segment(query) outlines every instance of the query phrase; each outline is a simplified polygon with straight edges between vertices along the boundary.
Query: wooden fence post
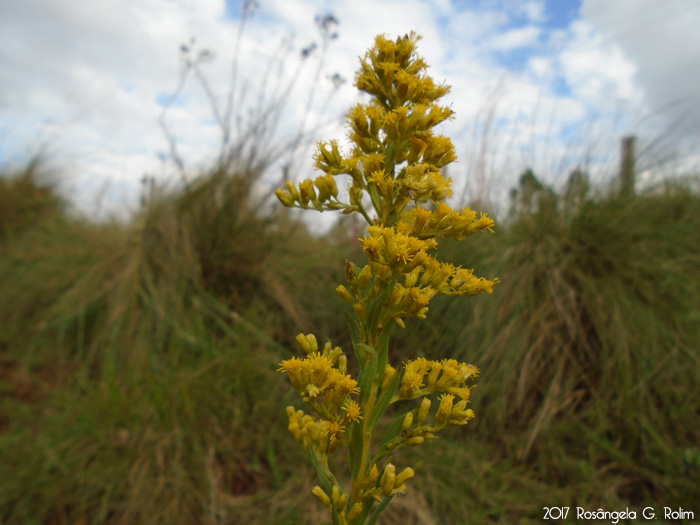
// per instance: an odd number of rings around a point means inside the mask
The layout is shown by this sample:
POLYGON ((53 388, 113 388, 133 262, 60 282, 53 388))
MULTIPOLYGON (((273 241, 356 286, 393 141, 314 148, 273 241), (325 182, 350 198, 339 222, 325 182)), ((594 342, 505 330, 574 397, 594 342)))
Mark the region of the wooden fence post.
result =
POLYGON ((627 136, 622 139, 621 146, 621 164, 619 178, 620 182, 619 191, 619 196, 625 198, 633 197, 635 193, 635 150, 636 136, 627 136))

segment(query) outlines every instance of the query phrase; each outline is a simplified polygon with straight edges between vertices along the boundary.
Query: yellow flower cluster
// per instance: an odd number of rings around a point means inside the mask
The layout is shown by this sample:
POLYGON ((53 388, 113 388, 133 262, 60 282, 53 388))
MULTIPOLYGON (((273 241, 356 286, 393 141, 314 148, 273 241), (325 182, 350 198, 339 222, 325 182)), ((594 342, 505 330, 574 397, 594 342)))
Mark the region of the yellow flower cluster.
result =
POLYGON ((319 211, 344 209, 344 206, 337 200, 338 194, 338 189, 333 175, 331 173, 318 177, 314 180, 306 179, 297 186, 291 181, 287 181, 286 185, 287 189, 279 189, 275 191, 276 195, 285 206, 289 207, 296 206, 306 209, 312 208, 319 211))
MULTIPOLYGON (((359 494, 362 500, 371 498, 380 503, 385 497, 390 498, 396 495, 406 493, 406 482, 416 476, 413 468, 407 467, 400 473, 396 475, 396 467, 388 461, 384 467, 380 476, 379 470, 375 463, 369 472, 364 485, 359 494)), ((330 497, 324 489, 317 485, 312 489, 312 493, 317 496, 324 506, 334 510, 338 513, 339 523, 352 523, 361 515, 363 508, 363 504, 359 502, 354 503, 348 513, 346 507, 350 498, 348 494, 343 493, 337 485, 333 486, 330 497)))
POLYGON ((307 354, 304 359, 292 358, 281 362, 279 370, 288 374, 293 387, 302 394, 302 398, 321 418, 316 418, 290 406, 287 410, 290 431, 299 442, 307 449, 312 445, 319 453, 334 452, 340 442, 345 441, 345 430, 350 423, 362 420, 361 409, 357 402, 349 397, 359 392, 358 383, 347 373, 347 358, 340 347, 333 347, 331 343, 327 342, 322 352, 319 352, 317 340, 313 334, 299 334, 296 339, 303 351, 307 354))
POLYGON ((430 77, 421 75, 429 67, 422 59, 414 56, 415 45, 419 37, 414 32, 394 41, 388 40, 382 34, 376 38, 374 47, 368 51, 361 63, 361 68, 356 78, 356 86, 360 89, 374 95, 374 100, 389 108, 398 108, 407 102, 414 104, 428 103, 442 97, 450 91, 448 86, 437 86, 430 77))
POLYGON ((424 358, 418 358, 405 363, 404 371, 396 398, 403 400, 413 399, 422 396, 426 396, 435 392, 442 392, 459 396, 462 400, 469 401, 471 388, 465 384, 468 380, 476 378, 479 372, 476 366, 458 362, 452 358, 439 361, 428 360, 424 358))
POLYGON ((287 406, 287 413, 289 420, 288 430, 307 451, 311 446, 318 454, 325 455, 335 452, 341 443, 347 444, 346 433, 347 426, 354 421, 358 421, 363 418, 359 415, 359 407, 356 403, 352 401, 343 409, 347 410, 345 416, 338 416, 332 420, 322 418, 317 418, 307 414, 302 410, 297 410, 292 406, 287 406))
POLYGON ((360 321, 364 321, 368 306, 381 288, 390 283, 394 283, 391 293, 384 303, 384 312, 381 324, 392 318, 401 326, 405 317, 425 318, 430 300, 438 293, 454 296, 465 296, 474 295, 484 291, 492 294, 493 286, 500 281, 475 277, 472 270, 440 262, 427 252, 438 245, 433 238, 421 239, 417 236, 402 233, 397 229, 371 225, 368 229, 368 236, 362 239, 364 252, 368 255, 369 264, 361 270, 351 263, 346 263, 346 277, 351 290, 342 285, 337 288, 339 295, 354 308, 360 321), (373 289, 367 290, 371 283, 373 289))
POLYGON ((437 439, 437 434, 447 426, 465 425, 476 416, 472 409, 467 409, 468 397, 461 399, 458 403, 454 403, 455 395, 444 393, 440 396, 440 403, 434 418, 434 424, 427 423, 432 403, 431 398, 423 397, 419 410, 408 412, 404 417, 399 434, 385 441, 377 457, 380 458, 392 453, 399 448, 407 446, 418 446, 429 440, 437 439))
POLYGON ((305 402, 323 398, 325 407, 329 413, 335 412, 344 402, 350 394, 357 392, 357 382, 348 375, 344 374, 334 367, 331 359, 317 353, 308 356, 304 359, 292 358, 282 362, 280 370, 287 373, 293 386, 300 392, 305 402))
POLYGON ((460 241, 471 235, 485 229, 491 230, 495 222, 483 212, 477 220, 477 213, 466 206, 459 211, 454 210, 441 201, 434 212, 418 206, 402 213, 397 228, 401 233, 423 239, 436 237, 453 238, 460 241))
POLYGON ((422 74, 428 66, 413 54, 418 37, 413 33, 394 42, 378 36, 374 48, 368 52, 356 79, 356 87, 373 95, 373 100, 367 105, 359 104, 347 114, 350 131, 349 137, 355 146, 350 156, 345 158, 341 153, 337 141, 319 142, 314 165, 325 174, 314 181, 308 179, 296 186, 288 180, 286 189, 278 189, 276 194, 284 205, 323 210, 340 210, 344 213, 359 212, 372 223, 363 201, 364 194, 369 196, 379 224, 394 225, 406 207, 412 203, 439 202, 452 195, 451 180, 442 175, 441 168, 457 159, 449 137, 434 134, 431 128, 452 117, 453 111, 434 102, 449 91, 448 86, 436 86, 431 78, 422 74), (349 202, 340 202, 333 175, 349 175, 352 181, 349 190, 349 202))
POLYGON ((420 445, 448 426, 464 425, 475 416, 467 407, 472 387, 466 384, 478 375, 477 367, 449 359, 435 361, 419 358, 405 362, 402 374, 390 364, 389 337, 394 324, 404 327, 404 318, 425 318, 434 295, 468 296, 491 291, 498 280, 476 277, 472 271, 436 259, 439 237, 460 240, 483 230, 493 231, 494 221, 484 213, 479 215, 469 208, 453 209, 444 201, 452 195, 452 180, 443 175, 443 168, 457 158, 450 138, 433 133, 433 128, 453 116, 452 110, 436 103, 450 88, 436 83, 426 74, 427 64, 414 54, 418 36, 413 33, 392 41, 380 35, 362 60, 354 85, 371 95, 370 103, 356 105, 347 115, 352 151, 344 156, 336 140, 318 143, 314 161, 322 175, 296 184, 290 181, 275 193, 284 206, 359 214, 368 222, 367 234, 360 240, 368 262, 362 267, 345 260, 346 285, 337 286, 337 292, 353 309, 349 327, 359 370, 357 381, 347 374, 347 356, 328 342, 321 351, 313 334, 301 334, 296 338, 307 357, 284 360, 280 367, 315 415, 288 406, 289 430, 309 453, 323 486, 315 486, 312 491, 340 525, 374 523, 391 498, 406 491, 406 482, 416 475, 410 466, 398 474, 390 459, 396 448, 420 445), (390 404, 410 401, 422 398, 419 407, 409 411, 388 428, 381 443, 373 437, 376 425, 390 404), (346 493, 331 472, 327 457, 342 444, 347 447, 352 489, 346 493), (339 192, 336 180, 340 176, 348 176, 347 192, 339 192), (431 419, 431 396, 440 393, 439 404, 431 419))

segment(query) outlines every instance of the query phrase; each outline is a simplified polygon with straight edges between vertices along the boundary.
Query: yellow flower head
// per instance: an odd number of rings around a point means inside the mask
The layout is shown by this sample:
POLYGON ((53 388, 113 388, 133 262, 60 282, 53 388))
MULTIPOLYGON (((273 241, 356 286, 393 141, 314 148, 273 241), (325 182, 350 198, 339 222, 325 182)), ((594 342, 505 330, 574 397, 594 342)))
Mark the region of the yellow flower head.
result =
POLYGON ((357 402, 353 400, 346 402, 345 406, 341 407, 346 414, 345 418, 348 422, 357 422, 364 418, 361 414, 361 409, 357 402))

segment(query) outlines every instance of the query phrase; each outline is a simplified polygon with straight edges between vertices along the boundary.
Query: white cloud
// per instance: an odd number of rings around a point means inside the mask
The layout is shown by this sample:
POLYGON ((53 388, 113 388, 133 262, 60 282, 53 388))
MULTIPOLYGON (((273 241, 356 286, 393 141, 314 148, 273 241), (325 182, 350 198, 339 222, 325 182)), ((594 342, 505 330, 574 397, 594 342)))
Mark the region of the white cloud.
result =
POLYGON ((597 28, 609 44, 619 48, 635 67, 634 82, 643 89, 646 115, 640 115, 640 120, 653 113, 659 116, 655 125, 666 127, 658 130, 660 134, 676 131, 681 135, 691 134, 695 142, 700 136, 700 44, 700 4, 693 0, 669 0, 662 2, 651 0, 620 0, 616 2, 606 2, 602 0, 584 0, 581 10, 583 17, 597 28))
POLYGON ((541 29, 535 26, 528 26, 520 28, 507 30, 490 38, 486 47, 494 51, 510 51, 524 47, 533 46, 537 44, 541 33, 541 29))
MULTIPOLYGON (((505 189, 526 165, 542 173, 563 174, 578 158, 591 157, 591 143, 597 141, 616 151, 618 137, 654 112, 678 100, 686 118, 685 131, 699 130, 698 63, 700 9, 693 1, 671 0, 663 3, 646 0, 584 0, 580 18, 566 30, 549 31, 544 1, 493 0, 463 10, 447 0, 358 0, 352 3, 317 0, 261 0, 260 9, 248 22, 239 57, 240 87, 247 86, 243 118, 255 109, 259 95, 269 102, 273 93, 290 95, 284 111, 276 118, 278 143, 295 135, 302 120, 320 59, 319 49, 306 61, 299 60, 299 51, 313 41, 320 42, 313 16, 330 11, 339 19, 338 38, 329 45, 315 99, 304 126, 308 130, 325 120, 333 123, 315 134, 316 139, 343 138, 342 114, 361 98, 351 84, 358 60, 379 32, 394 37, 415 30, 424 36, 418 50, 432 66, 429 73, 454 89, 444 100, 456 111, 457 119, 440 131, 454 137, 461 160, 451 173, 461 189, 468 171, 471 180, 499 176, 505 189), (508 53, 527 49, 530 55, 515 72, 509 68, 508 53), (337 72, 348 81, 324 104, 332 90, 326 77, 337 72), (292 32, 295 38, 283 49, 279 43, 292 32), (275 57, 279 59, 266 78, 265 73, 275 57)), ((19 152, 31 152, 47 142, 49 154, 71 171, 70 193, 86 209, 94 209, 94 198, 110 180, 105 205, 137 198, 144 172, 162 178, 173 175, 173 166, 164 166, 157 156, 169 150, 157 122, 161 109, 156 100, 175 89, 180 69, 178 48, 192 36, 196 37, 193 54, 208 48, 217 58, 202 67, 221 108, 225 105, 239 21, 226 18, 224 0, 138 0, 1 2, 0 7, 0 153, 0 162, 19 152)), ((189 168, 203 167, 215 157, 220 137, 209 104, 195 78, 189 77, 178 106, 170 109, 167 119, 189 168)), ((309 152, 299 157, 298 177, 310 176, 309 152)))
POLYGON ((619 47, 607 41, 586 22, 577 22, 572 24, 570 40, 558 57, 559 66, 566 79, 569 89, 579 98, 600 111, 618 108, 622 105, 635 106, 641 102, 641 93, 634 81, 636 69, 634 64, 630 62, 619 47))

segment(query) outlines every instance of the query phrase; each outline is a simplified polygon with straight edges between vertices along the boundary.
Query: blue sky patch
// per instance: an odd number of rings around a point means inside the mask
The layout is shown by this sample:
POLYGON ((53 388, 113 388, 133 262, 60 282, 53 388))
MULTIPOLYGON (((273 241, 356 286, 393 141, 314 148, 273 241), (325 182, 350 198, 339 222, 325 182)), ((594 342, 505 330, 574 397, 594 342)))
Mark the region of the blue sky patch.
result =
POLYGON ((178 98, 171 102, 172 93, 161 92, 156 99, 157 104, 161 107, 165 107, 170 101, 170 107, 184 107, 184 102, 182 96, 178 97, 178 98))
POLYGON ((240 16, 242 4, 242 0, 225 0, 225 18, 237 19, 240 16))
POLYGON ((545 25, 551 29, 564 29, 568 27, 573 20, 579 18, 580 14, 581 0, 545 0, 545 14, 547 18, 545 25))

